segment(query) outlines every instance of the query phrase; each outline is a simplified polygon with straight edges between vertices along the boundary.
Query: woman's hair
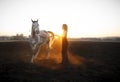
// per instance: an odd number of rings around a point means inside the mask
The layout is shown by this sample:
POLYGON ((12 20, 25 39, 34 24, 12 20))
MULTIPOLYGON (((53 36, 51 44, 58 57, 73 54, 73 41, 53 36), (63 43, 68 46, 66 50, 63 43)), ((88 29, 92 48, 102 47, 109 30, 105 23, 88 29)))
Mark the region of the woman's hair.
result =
POLYGON ((68 28, 67 24, 63 24, 62 29, 66 31, 68 30, 68 28))

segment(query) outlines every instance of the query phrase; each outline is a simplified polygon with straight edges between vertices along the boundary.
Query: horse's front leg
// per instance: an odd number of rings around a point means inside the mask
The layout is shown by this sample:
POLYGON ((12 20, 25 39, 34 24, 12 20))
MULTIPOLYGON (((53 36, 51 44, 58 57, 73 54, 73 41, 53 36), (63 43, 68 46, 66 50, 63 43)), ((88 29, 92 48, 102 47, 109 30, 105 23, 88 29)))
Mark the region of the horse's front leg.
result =
POLYGON ((32 44, 32 49, 33 53, 31 54, 33 54, 31 59, 31 63, 34 63, 34 61, 36 53, 36 44, 34 44, 33 46, 32 44))
POLYGON ((36 59, 37 58, 39 54, 39 49, 40 51, 39 47, 40 49, 40 45, 36 45, 36 47, 34 51, 33 52, 33 57, 32 55, 31 63, 34 63, 34 59, 36 59))
POLYGON ((34 51, 36 46, 35 41, 33 38, 31 39, 30 40, 30 44, 33 54, 32 52, 32 57, 30 61, 30 63, 34 63, 34 55, 35 57, 34 51))

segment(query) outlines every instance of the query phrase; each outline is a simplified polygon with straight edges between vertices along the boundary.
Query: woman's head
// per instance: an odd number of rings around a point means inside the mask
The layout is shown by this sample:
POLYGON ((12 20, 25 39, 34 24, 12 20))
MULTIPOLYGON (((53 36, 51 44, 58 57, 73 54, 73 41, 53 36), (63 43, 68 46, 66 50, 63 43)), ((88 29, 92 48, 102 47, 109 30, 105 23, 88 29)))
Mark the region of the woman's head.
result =
POLYGON ((68 28, 67 24, 63 24, 62 27, 63 30, 66 31, 68 30, 68 28))

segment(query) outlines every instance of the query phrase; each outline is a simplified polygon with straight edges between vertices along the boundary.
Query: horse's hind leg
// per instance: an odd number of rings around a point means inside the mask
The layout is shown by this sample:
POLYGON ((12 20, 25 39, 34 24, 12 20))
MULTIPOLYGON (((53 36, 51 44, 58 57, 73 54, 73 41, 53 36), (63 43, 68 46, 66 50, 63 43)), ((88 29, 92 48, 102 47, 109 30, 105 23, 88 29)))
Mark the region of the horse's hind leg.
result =
POLYGON ((47 57, 45 58, 49 59, 50 55, 50 51, 49 42, 47 45, 47 57))

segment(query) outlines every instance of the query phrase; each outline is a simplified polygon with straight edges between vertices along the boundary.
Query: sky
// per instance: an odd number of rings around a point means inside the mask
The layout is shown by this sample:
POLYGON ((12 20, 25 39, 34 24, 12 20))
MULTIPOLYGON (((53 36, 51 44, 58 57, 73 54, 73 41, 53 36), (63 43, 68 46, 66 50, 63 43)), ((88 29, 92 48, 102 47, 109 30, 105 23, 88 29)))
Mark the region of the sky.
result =
POLYGON ((120 0, 0 0, 0 36, 5 35, 10 36, 23 33, 25 36, 29 36, 31 33, 31 28, 32 24, 31 19, 36 20, 38 19, 40 27, 40 30, 48 30, 52 31, 56 34, 60 34, 62 31, 62 26, 63 24, 67 24, 68 28, 68 37, 76 38, 83 37, 97 37, 116 36, 120 36, 120 0))

